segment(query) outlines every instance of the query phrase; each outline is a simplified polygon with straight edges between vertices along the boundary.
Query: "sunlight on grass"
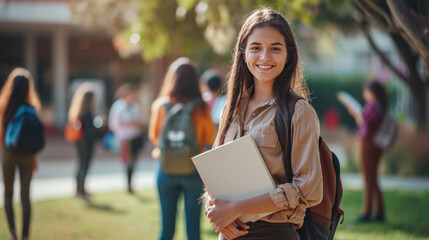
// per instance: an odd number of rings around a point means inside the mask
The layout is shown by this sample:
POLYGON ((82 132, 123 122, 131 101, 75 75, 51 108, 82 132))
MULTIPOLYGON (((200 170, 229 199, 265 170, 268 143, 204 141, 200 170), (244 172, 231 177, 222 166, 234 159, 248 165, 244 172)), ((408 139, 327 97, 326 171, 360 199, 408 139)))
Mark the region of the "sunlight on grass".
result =
MULTIPOLYGON (((159 206, 156 193, 154 189, 139 190, 134 196, 123 192, 113 192, 94 195, 93 203, 89 205, 74 198, 67 198, 33 203, 33 211, 31 231, 31 237, 35 240, 76 240, 80 240, 153 239, 157 239, 160 223, 159 206)), ((387 239, 392 240, 401 239, 429 239, 429 221, 428 217, 429 211, 427 205, 429 198, 429 193, 424 192, 391 191, 383 193, 386 199, 387 219, 387 224, 367 224, 353 225, 352 221, 359 215, 361 203, 361 192, 345 190, 341 208, 346 212, 344 223, 337 230, 336 239, 387 239)), ((179 209, 175 240, 186 240, 183 208, 179 209)), ((202 240, 214 240, 218 238, 207 220, 203 215, 202 220, 202 240)), ((4 209, 0 209, 0 239, 7 239, 8 233, 4 209)), ((21 219, 20 205, 15 206, 18 229, 21 229, 20 219, 21 219)), ((179 206, 184 205, 181 199, 179 206)))

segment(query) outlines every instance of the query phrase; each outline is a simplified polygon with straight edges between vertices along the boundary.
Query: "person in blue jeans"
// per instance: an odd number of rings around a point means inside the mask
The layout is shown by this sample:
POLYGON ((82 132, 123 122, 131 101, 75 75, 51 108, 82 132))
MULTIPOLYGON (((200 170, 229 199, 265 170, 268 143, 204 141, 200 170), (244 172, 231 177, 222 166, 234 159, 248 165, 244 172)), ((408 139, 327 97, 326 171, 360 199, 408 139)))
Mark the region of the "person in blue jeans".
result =
POLYGON ((177 205, 180 194, 183 192, 184 198, 184 209, 186 217, 186 232, 189 240, 200 239, 200 227, 201 205, 197 203, 203 189, 203 184, 199 175, 197 172, 190 175, 173 175, 164 173, 161 168, 161 164, 158 164, 157 175, 157 188, 161 204, 162 226, 162 231, 160 239, 172 239, 175 232, 175 225, 177 209, 177 205))
MULTIPOLYGON (((155 159, 159 159, 161 155, 165 156, 165 150, 161 150, 163 142, 166 138, 161 137, 168 114, 167 107, 173 108, 178 104, 182 104, 186 106, 194 106, 189 112, 195 132, 196 141, 195 148, 196 154, 205 150, 207 146, 212 146, 215 135, 215 126, 212 121, 209 108, 202 99, 198 84, 198 78, 195 68, 187 58, 180 58, 171 64, 165 78, 159 98, 152 104, 151 114, 149 126, 149 139, 155 147, 152 156, 155 159)), ((162 226, 159 240, 169 240, 174 238, 178 198, 183 194, 184 198, 184 207, 186 219, 186 231, 188 239, 193 240, 200 240, 200 232, 201 204, 199 199, 203 191, 203 184, 191 161, 191 167, 185 171, 180 172, 175 168, 166 167, 165 161, 161 160, 157 168, 157 187, 161 208, 162 226)), ((169 158, 177 161, 177 154, 173 154, 174 158, 169 158)), ((195 137, 193 141, 195 144, 195 137)))

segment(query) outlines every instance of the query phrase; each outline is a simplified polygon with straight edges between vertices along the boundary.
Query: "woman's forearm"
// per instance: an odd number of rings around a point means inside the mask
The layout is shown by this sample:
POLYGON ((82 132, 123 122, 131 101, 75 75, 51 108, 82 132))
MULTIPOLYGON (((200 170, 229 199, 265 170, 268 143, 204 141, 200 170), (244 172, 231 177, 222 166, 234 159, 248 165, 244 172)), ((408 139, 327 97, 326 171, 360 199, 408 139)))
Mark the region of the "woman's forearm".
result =
POLYGON ((233 222, 238 218, 242 216, 260 213, 273 212, 279 211, 283 209, 278 208, 272 200, 269 193, 267 193, 262 195, 252 198, 244 200, 233 202, 221 199, 211 199, 206 207, 205 215, 209 218, 211 223, 214 228, 217 228, 218 233, 233 222))
POLYGON ((271 212, 276 212, 282 210, 282 208, 277 207, 274 202, 273 202, 269 193, 266 193, 252 198, 238 201, 233 203, 238 211, 238 215, 241 216, 260 213, 271 212))

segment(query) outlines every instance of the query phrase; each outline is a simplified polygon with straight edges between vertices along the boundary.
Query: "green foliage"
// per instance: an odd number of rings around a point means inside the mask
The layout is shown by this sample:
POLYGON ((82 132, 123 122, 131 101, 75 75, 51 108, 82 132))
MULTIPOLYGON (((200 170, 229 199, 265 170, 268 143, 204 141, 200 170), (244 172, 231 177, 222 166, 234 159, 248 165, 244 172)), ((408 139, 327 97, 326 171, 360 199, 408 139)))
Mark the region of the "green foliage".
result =
POLYGON ((187 10, 189 10, 195 6, 196 2, 196 0, 177 0, 178 7, 182 7, 187 10))
POLYGON ((394 145, 384 156, 385 161, 384 162, 386 173, 394 175, 419 176, 429 176, 429 164, 428 160, 429 156, 429 148, 426 146, 429 141, 429 137, 420 132, 416 132, 405 122, 401 122, 398 134, 394 145))
POLYGON ((326 31, 326 27, 330 27, 334 29, 337 29, 344 33, 348 34, 353 33, 360 29, 354 17, 356 11, 352 0, 329 0, 319 5, 317 13, 314 20, 311 24, 313 26, 317 29, 319 29, 322 31, 326 31))
MULTIPOLYGON (((170 53, 191 56, 200 50, 195 48, 201 42, 206 42, 212 47, 212 51, 222 56, 229 55, 234 43, 240 24, 251 11, 262 6, 270 7, 282 13, 290 20, 297 20, 309 24, 320 24, 325 7, 319 0, 236 0, 232 1, 226 0, 209 1, 205 0, 147 0, 143 1, 129 0, 120 1, 110 0, 99 1, 95 0, 85 0, 78 3, 72 3, 75 16, 89 25, 101 27, 108 29, 114 34, 121 33, 128 42, 130 34, 137 33, 141 36, 139 43, 143 50, 143 57, 147 60, 158 58, 170 53), (136 25, 141 26, 136 30, 136 25)), ((348 5, 349 1, 329 0, 326 5, 330 9, 348 5)))

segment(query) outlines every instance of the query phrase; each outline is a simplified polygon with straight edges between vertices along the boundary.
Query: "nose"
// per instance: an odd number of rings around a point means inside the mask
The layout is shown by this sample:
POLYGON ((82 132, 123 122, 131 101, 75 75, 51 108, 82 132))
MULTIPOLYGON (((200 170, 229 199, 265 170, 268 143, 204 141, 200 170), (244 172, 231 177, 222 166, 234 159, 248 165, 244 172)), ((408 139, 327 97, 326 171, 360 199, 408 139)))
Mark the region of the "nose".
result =
POLYGON ((269 60, 271 56, 270 57, 270 52, 268 50, 264 50, 261 52, 260 59, 263 60, 269 60))

